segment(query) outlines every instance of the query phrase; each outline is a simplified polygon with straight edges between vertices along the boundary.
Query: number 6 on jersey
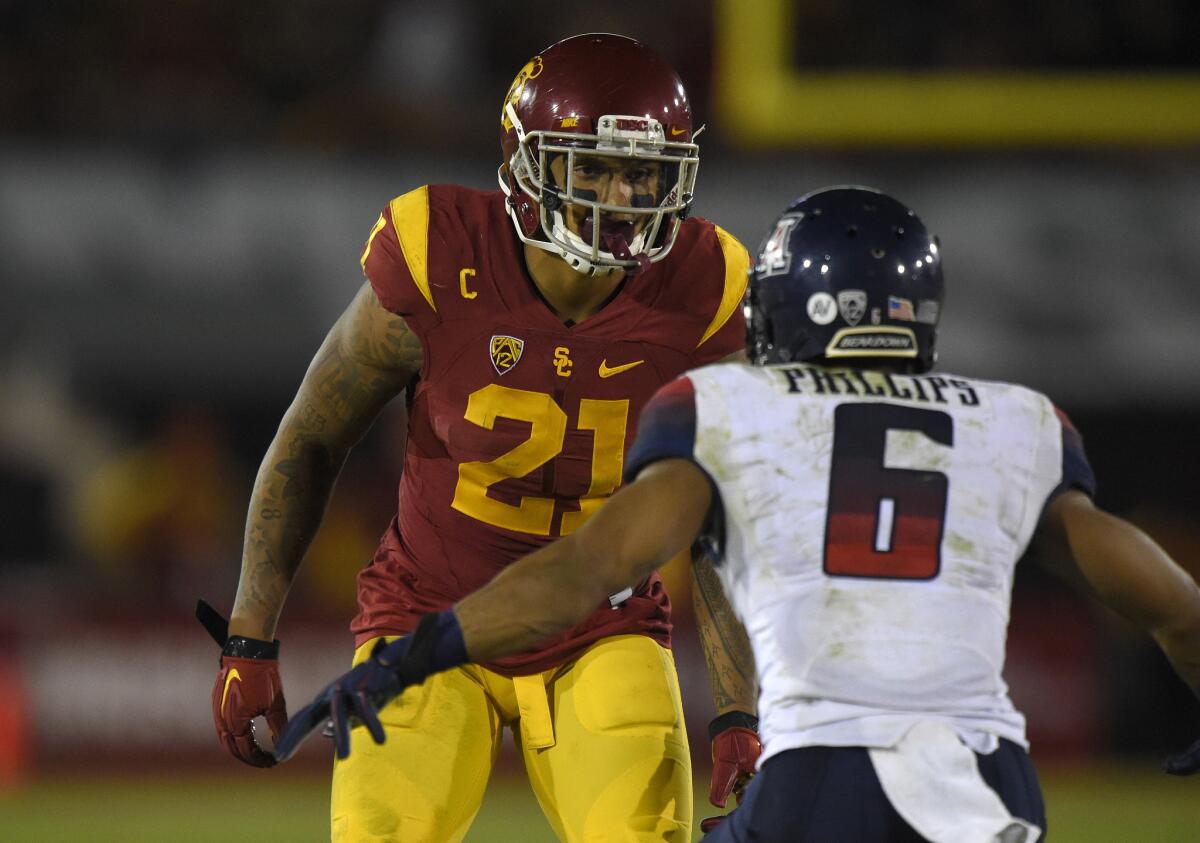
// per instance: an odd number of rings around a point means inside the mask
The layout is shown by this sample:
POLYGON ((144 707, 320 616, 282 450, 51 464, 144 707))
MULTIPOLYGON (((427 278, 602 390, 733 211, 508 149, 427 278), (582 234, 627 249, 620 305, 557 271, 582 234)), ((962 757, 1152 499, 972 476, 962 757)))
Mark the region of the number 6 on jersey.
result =
POLYGON ((936 448, 953 446, 953 421, 945 412, 886 404, 846 404, 836 407, 825 542, 824 573, 833 576, 904 579, 932 579, 938 575, 949 485, 946 475, 936 470, 889 467, 910 454, 888 453, 889 432, 914 434, 936 448))

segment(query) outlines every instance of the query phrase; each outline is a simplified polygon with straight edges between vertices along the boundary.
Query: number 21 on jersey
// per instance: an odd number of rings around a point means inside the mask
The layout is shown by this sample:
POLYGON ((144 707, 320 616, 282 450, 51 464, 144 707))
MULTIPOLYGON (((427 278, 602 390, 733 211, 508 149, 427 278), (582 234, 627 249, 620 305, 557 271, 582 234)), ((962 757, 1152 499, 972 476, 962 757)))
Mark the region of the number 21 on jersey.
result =
POLYGON ((824 552, 824 573, 833 576, 924 580, 936 577, 940 569, 941 546, 950 484, 946 475, 933 469, 893 467, 907 455, 889 449, 889 433, 907 434, 910 439, 924 439, 921 450, 945 451, 953 446, 953 419, 945 412, 887 404, 845 403, 835 409, 833 446, 824 552))
MULTIPOLYGON (((557 456, 563 447, 568 422, 567 415, 549 394, 490 384, 470 394, 465 415, 466 420, 489 430, 494 429, 496 419, 501 417, 527 422, 531 425, 528 439, 491 461, 477 461, 460 464, 452 507, 466 515, 497 527, 544 536, 551 535, 557 500, 553 497, 523 496, 517 506, 490 497, 487 493, 489 487, 505 479, 524 477, 557 456)), ((578 500, 580 510, 563 512, 560 535, 574 532, 620 484, 628 416, 628 400, 585 399, 580 400, 579 429, 594 431, 591 478, 587 494, 578 500)))

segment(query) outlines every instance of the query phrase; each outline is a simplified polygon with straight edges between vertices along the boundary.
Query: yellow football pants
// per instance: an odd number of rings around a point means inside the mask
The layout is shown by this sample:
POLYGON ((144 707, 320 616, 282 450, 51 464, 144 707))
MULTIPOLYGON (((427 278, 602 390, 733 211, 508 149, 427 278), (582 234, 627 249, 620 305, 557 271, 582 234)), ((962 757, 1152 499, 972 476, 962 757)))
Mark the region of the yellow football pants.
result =
MULTIPOLYGON (((350 757, 334 764, 331 815, 334 842, 394 841, 433 843, 462 840, 478 810, 501 743, 503 726, 513 727, 531 785, 549 823, 563 842, 690 841, 692 809, 691 769, 676 672, 670 652, 643 635, 622 635, 599 640, 574 661, 536 675, 508 678, 473 664, 441 673, 408 690, 379 713, 388 739, 377 746, 361 725, 352 730, 350 757)), ((367 658, 374 642, 367 642, 355 653, 355 664, 367 658)))

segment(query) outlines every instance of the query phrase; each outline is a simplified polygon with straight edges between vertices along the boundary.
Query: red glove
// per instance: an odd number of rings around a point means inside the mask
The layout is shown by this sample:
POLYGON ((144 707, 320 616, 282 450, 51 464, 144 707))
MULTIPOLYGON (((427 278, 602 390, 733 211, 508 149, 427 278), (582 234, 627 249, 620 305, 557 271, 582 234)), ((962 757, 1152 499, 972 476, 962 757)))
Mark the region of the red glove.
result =
POLYGON ((272 767, 276 762, 274 756, 260 747, 255 738, 253 720, 260 715, 264 715, 272 734, 273 741, 277 741, 288 719, 278 667, 279 642, 227 635, 227 621, 203 601, 198 601, 197 617, 222 649, 220 667, 212 693, 212 708, 215 726, 220 741, 235 758, 256 767, 272 767))
MULTIPOLYGON (((215 726, 220 741, 235 758, 256 767, 272 767, 276 762, 274 756, 260 747, 255 738, 252 721, 257 716, 264 715, 270 729, 273 741, 277 741, 288 719, 277 659, 264 656, 240 657, 222 654, 220 670, 212 691, 212 707, 215 726)), ((272 647, 277 655, 278 644, 233 636, 226 645, 225 653, 244 644, 272 647)))
MULTIPOLYGON (((740 804, 744 790, 755 772, 755 766, 762 749, 757 732, 757 718, 744 712, 732 711, 715 718, 709 725, 709 733, 712 744, 713 767, 709 795, 710 803, 723 809, 732 793, 740 804)), ((702 820, 701 828, 706 834, 720 823, 723 817, 713 817, 702 820)))

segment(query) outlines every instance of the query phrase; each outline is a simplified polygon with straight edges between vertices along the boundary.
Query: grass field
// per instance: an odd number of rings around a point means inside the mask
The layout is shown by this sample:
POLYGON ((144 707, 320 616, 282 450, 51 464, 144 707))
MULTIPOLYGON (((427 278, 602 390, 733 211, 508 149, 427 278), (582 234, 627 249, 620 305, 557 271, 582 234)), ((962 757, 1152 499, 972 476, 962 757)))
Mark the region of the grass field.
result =
MULTIPOLYGON (((48 843, 86 841, 119 843, 238 841, 297 843, 328 840, 327 781, 321 777, 256 776, 252 786, 242 777, 205 776, 192 778, 72 777, 33 783, 0 794, 0 839, 8 843, 48 843)), ((1109 766, 1047 772, 1042 775, 1049 810, 1050 840, 1054 843, 1181 843, 1200 839, 1200 780, 1167 778, 1148 765, 1136 767, 1109 766)), ((467 841, 480 843, 553 843, 554 838, 522 780, 515 776, 497 776, 467 841)), ((697 791, 697 806, 706 805, 704 794, 697 791)))

